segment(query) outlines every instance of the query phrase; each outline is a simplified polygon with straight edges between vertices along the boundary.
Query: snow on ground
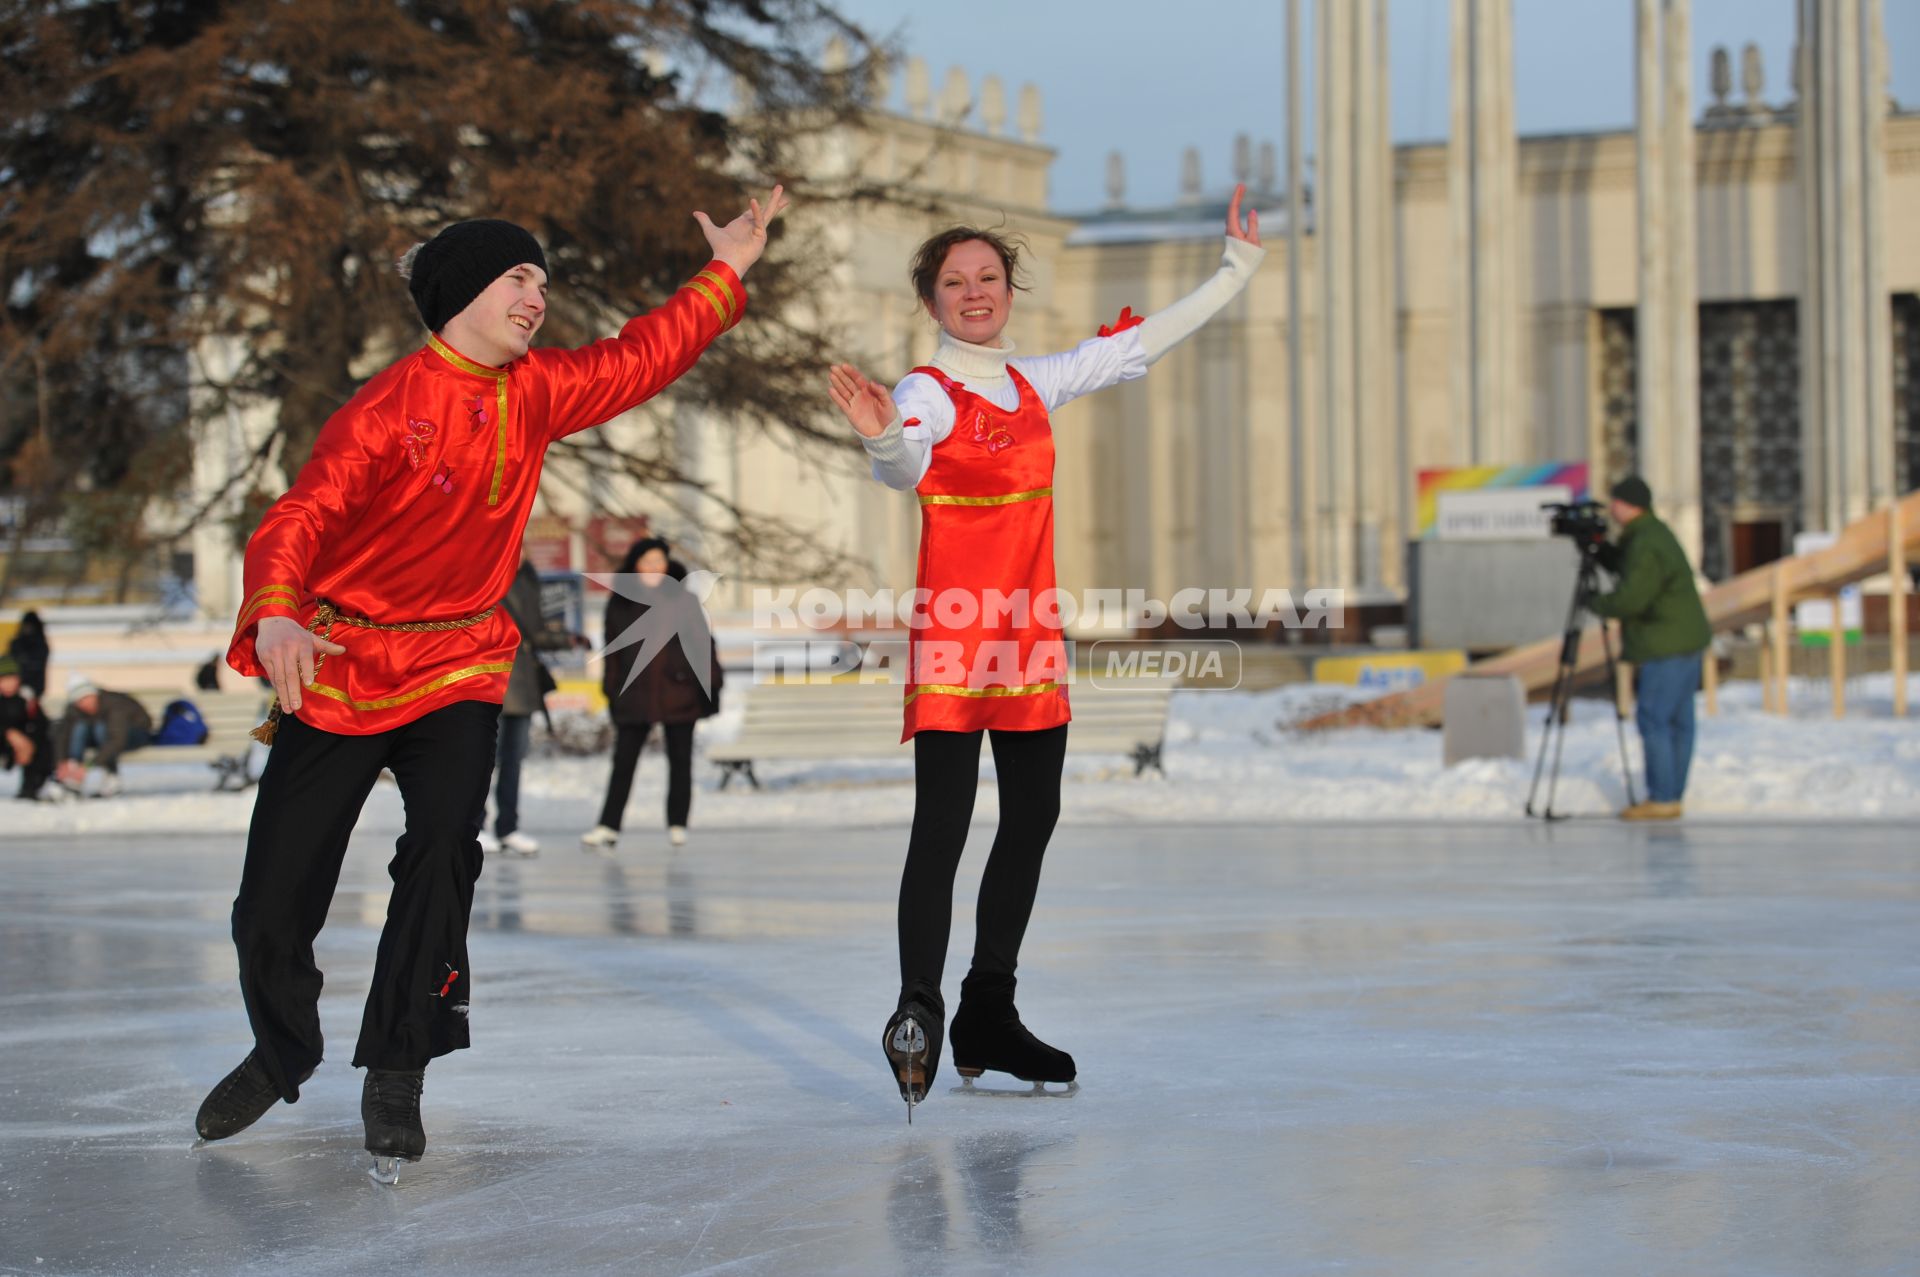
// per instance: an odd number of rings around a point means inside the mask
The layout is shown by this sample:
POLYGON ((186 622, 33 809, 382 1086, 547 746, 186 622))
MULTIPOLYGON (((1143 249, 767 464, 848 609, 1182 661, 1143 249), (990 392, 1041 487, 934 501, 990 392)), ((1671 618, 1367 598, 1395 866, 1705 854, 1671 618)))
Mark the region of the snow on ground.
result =
MULTIPOLYGON (((1530 707, 1528 756, 1523 760, 1478 760, 1444 769, 1439 731, 1362 729, 1306 734, 1287 725, 1360 696, 1355 689, 1305 683, 1265 692, 1186 691, 1175 695, 1165 750, 1166 776, 1133 777, 1131 763, 1117 756, 1069 756, 1063 822, 1218 823, 1392 819, 1521 819, 1545 711, 1530 707)), ((1851 679, 1847 719, 1832 719, 1825 681, 1795 682, 1791 719, 1761 713, 1756 683, 1723 685, 1718 717, 1701 716, 1687 800, 1688 818, 1817 817, 1830 820, 1920 817, 1920 717, 1892 718, 1890 675, 1851 679)), ((696 757, 695 827, 866 826, 907 823, 912 811, 911 759, 905 752, 889 757, 757 766, 762 791, 737 782, 720 793, 715 767, 696 757)), ((239 834, 247 828, 254 794, 211 794, 211 775, 203 766, 129 761, 123 771, 127 791, 113 800, 0 805, 5 834, 195 831, 239 834)), ((1625 803, 1614 718, 1602 702, 1581 700, 1567 734, 1556 804, 1561 811, 1603 815, 1625 803)), ((608 770, 605 756, 530 758, 523 777, 523 827, 544 835, 582 831, 594 823, 608 770)), ((642 762, 624 825, 637 834, 657 830, 666 779, 657 740, 642 762)), ((402 814, 396 790, 383 782, 366 806, 362 830, 399 830, 402 814)), ((744 697, 732 697, 725 713, 700 725, 701 746, 736 735, 744 697)), ((983 749, 983 782, 976 814, 996 814, 990 750, 983 749)), ((1628 723, 1627 748, 1640 786, 1640 742, 1628 723)), ((1920 676, 1910 680, 1910 702, 1920 708, 1920 676)))

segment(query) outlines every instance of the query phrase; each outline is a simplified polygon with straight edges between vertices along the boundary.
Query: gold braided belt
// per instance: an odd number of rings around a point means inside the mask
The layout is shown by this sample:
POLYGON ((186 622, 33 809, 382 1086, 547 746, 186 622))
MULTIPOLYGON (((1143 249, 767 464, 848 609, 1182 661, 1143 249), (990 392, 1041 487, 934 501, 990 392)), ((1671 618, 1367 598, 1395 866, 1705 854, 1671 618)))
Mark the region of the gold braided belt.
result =
MULTIPOLYGON (((369 630, 396 632, 443 632, 464 629, 488 620, 498 609, 496 604, 473 616, 449 620, 383 623, 342 613, 329 601, 322 599, 306 629, 330 642, 333 625, 338 624, 369 630)), ((276 694, 265 721, 251 732, 251 736, 265 745, 272 746, 283 710, 276 694)), ((316 680, 326 657, 325 652, 315 656, 314 673, 316 680)))

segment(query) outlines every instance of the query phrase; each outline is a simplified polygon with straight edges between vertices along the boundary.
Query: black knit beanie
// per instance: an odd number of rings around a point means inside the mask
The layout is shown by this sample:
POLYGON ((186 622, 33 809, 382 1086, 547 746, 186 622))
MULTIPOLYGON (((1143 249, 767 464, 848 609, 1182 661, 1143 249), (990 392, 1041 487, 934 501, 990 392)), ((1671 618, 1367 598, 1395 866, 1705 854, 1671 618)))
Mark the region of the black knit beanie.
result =
POLYGON ((479 218, 452 224, 419 248, 413 259, 409 281, 411 294, 428 329, 436 333, 502 275, 520 264, 531 263, 546 272, 546 261, 541 246, 531 233, 509 221, 479 218))
POLYGON ((1644 479, 1637 475, 1630 475, 1614 484, 1610 491, 1611 496, 1639 509, 1650 510, 1654 504, 1649 486, 1644 479))

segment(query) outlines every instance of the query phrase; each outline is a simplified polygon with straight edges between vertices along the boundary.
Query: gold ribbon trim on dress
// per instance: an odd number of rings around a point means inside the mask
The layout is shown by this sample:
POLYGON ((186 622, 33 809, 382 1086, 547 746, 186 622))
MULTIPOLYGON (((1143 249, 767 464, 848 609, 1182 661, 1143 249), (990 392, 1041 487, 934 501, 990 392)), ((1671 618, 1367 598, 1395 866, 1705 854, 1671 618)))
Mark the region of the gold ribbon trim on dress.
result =
POLYGON ((951 695, 972 698, 1009 697, 1041 694, 1059 689, 1057 681, 1049 681, 1044 683, 1020 687, 967 688, 957 685, 918 685, 906 695, 903 705, 909 704, 920 695, 929 694, 951 695))
MULTIPOLYGON (((395 632, 443 632, 467 628, 489 619, 498 609, 496 605, 472 616, 450 620, 391 623, 378 623, 369 619, 341 614, 334 605, 323 599, 306 629, 330 642, 332 628, 337 623, 365 629, 395 632)), ((307 684, 306 689, 339 701, 361 711, 388 708, 403 704, 461 679, 481 674, 511 671, 510 661, 476 666, 448 674, 430 684, 393 698, 367 702, 351 701, 341 690, 314 683, 307 684)), ((283 711, 276 694, 265 721, 249 734, 267 746, 272 746, 283 711)), ((325 652, 315 657, 314 672, 316 680, 326 658, 325 652)))
POLYGON ((1034 500, 1053 495, 1053 488, 1049 486, 1023 492, 996 496, 975 497, 941 494, 923 494, 918 498, 922 506, 936 505, 979 507, 1000 506, 1034 500))

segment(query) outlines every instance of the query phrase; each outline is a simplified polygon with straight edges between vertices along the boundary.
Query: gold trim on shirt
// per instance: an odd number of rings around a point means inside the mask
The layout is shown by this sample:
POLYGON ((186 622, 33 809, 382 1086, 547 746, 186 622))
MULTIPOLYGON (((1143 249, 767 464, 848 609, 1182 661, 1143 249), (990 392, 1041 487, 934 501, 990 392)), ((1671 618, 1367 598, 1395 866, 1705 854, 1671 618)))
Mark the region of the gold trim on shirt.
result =
POLYGON ((1053 488, 1050 486, 1007 495, 975 497, 941 494, 925 494, 918 496, 921 505, 943 505, 977 507, 999 506, 1028 501, 1051 496, 1053 488))
POLYGON ((441 341, 436 334, 430 334, 428 346, 437 354, 458 370, 475 376, 494 379, 496 386, 496 459, 487 502, 490 507, 499 504, 504 475, 508 435, 508 404, 507 387, 509 374, 507 370, 483 365, 466 358, 441 341))
POLYGON ((688 289, 694 291, 705 298, 713 308, 723 327, 730 323, 729 308, 697 277, 684 285, 688 289))
POLYGON ((372 711, 393 708, 413 701, 456 682, 475 676, 511 672, 513 661, 476 665, 451 672, 423 686, 396 696, 369 701, 352 700, 340 689, 315 682, 307 685, 305 690, 324 696, 342 703, 357 711, 372 711))
POLYGON ((736 301, 734 287, 711 269, 704 269, 698 272, 691 283, 696 283, 701 280, 709 281, 718 292, 725 307, 724 322, 730 326, 738 316, 738 306, 736 301))
POLYGON ((1057 690, 1059 686, 1058 681, 1049 681, 1045 683, 1019 687, 968 688, 956 685, 922 685, 914 687, 906 696, 903 704, 910 704, 914 699, 923 694, 951 695, 972 698, 984 698, 1035 695, 1057 690))

